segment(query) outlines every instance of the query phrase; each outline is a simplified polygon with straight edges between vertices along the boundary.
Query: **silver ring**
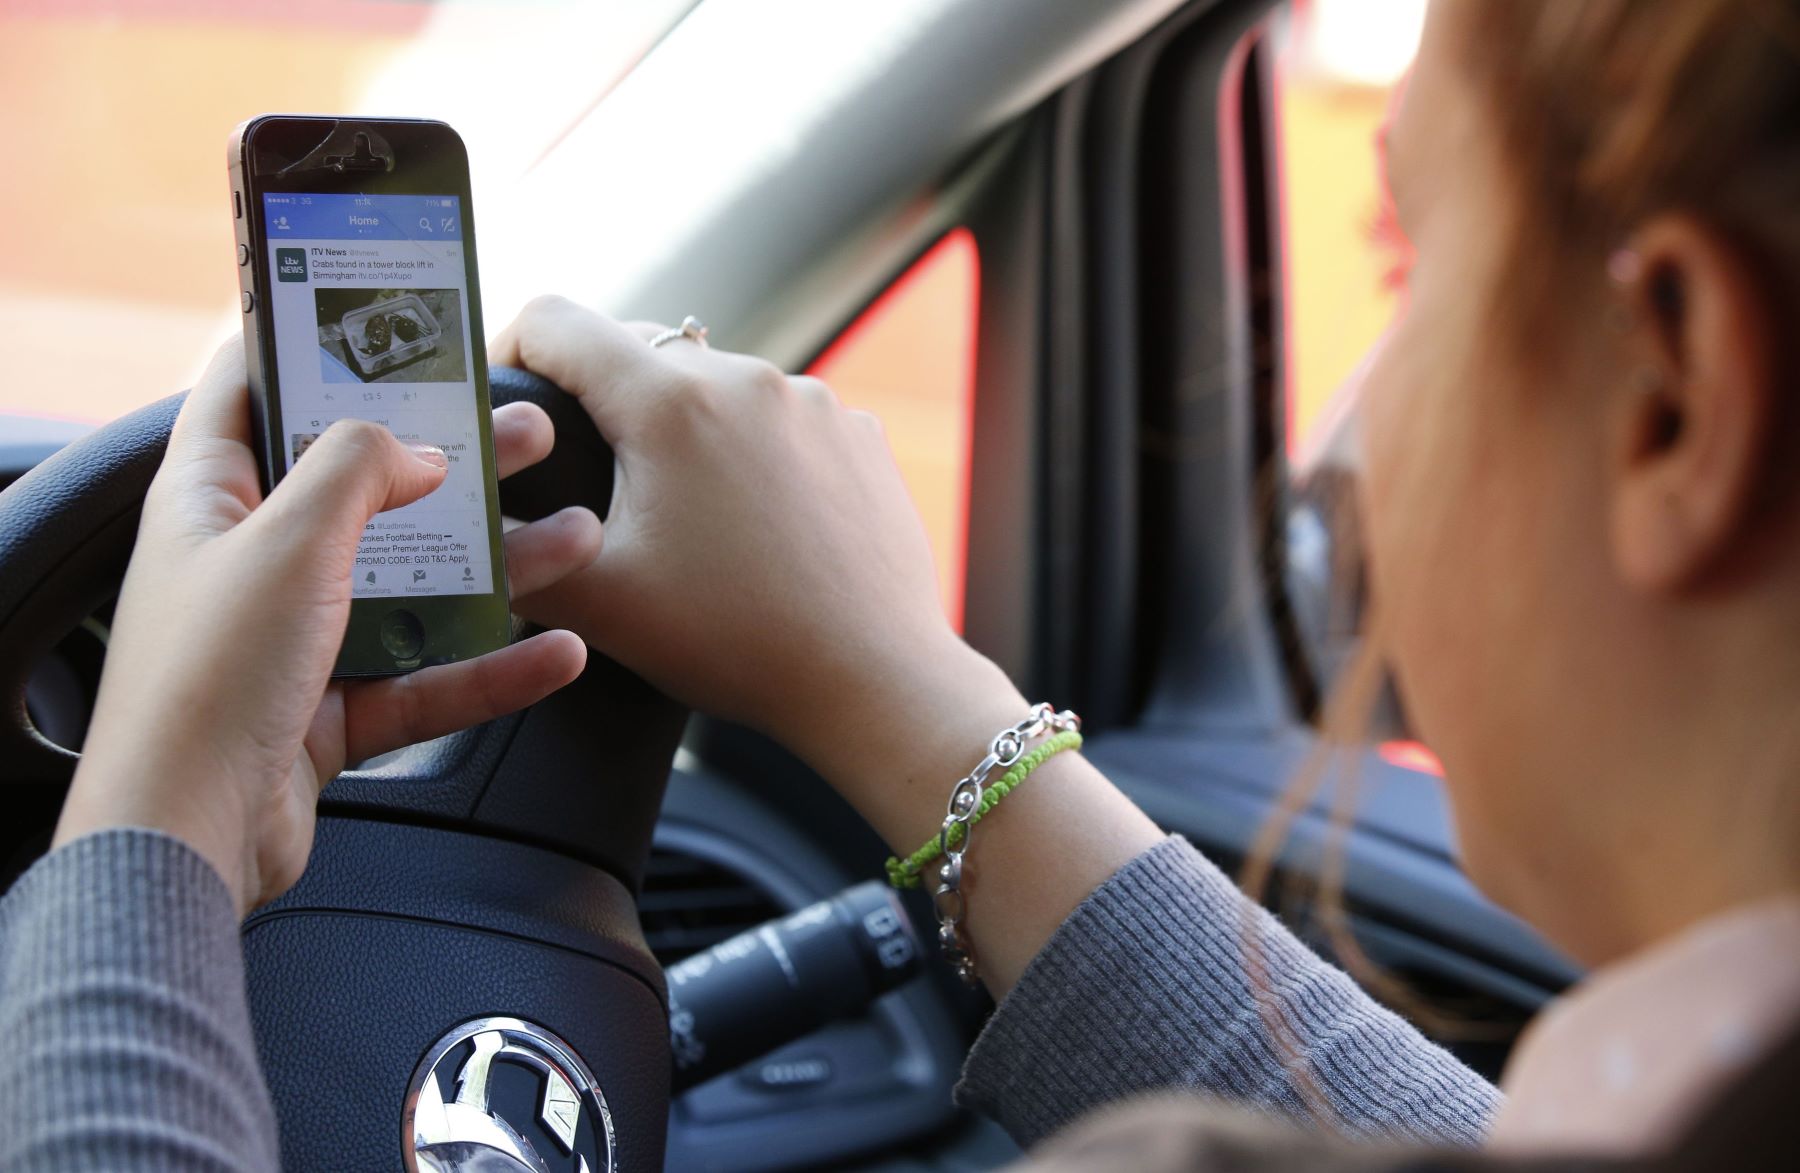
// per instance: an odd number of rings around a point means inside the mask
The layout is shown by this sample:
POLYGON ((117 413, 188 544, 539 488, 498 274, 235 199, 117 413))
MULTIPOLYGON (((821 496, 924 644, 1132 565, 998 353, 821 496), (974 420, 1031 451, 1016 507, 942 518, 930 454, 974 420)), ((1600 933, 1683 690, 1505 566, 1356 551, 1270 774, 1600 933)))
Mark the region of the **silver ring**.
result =
POLYGON ((710 346, 707 341, 708 329, 697 317, 688 314, 679 326, 663 330, 650 339, 649 344, 652 348, 660 347, 667 343, 680 339, 689 339, 704 348, 710 346))

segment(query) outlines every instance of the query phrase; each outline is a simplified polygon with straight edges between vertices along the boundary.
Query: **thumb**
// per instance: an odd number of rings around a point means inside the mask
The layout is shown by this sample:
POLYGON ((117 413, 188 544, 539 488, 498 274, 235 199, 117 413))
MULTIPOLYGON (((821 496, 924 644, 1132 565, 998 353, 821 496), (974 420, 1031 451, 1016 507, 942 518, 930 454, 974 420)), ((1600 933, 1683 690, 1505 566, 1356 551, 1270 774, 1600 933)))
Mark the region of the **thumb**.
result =
POLYGON ((447 468, 445 453, 433 446, 403 444, 385 426, 364 420, 341 420, 331 426, 308 448, 251 519, 286 535, 299 549, 354 542, 373 515, 416 501, 443 484, 447 468))

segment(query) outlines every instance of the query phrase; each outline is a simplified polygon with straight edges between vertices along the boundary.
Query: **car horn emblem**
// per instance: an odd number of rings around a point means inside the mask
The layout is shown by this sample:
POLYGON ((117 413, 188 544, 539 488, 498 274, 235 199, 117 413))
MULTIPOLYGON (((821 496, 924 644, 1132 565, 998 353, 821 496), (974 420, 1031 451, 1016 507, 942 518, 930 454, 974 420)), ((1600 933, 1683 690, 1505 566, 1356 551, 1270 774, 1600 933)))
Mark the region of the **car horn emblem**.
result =
POLYGON ((613 1173, 615 1146, 613 1124, 604 1095, 587 1066, 567 1043, 544 1028, 516 1018, 490 1017, 465 1022, 441 1038, 424 1057, 408 1088, 403 1123, 404 1164, 411 1173, 613 1173))

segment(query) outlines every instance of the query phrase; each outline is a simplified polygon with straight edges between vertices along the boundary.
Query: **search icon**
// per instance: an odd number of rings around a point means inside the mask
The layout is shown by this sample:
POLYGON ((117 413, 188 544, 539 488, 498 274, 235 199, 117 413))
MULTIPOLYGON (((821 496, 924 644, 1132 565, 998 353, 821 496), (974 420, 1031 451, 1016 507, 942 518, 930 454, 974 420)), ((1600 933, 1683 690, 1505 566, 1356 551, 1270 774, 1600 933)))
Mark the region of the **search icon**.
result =
POLYGON ((422 229, 428 232, 434 231, 431 223, 428 217, 420 217, 419 224, 422 229))

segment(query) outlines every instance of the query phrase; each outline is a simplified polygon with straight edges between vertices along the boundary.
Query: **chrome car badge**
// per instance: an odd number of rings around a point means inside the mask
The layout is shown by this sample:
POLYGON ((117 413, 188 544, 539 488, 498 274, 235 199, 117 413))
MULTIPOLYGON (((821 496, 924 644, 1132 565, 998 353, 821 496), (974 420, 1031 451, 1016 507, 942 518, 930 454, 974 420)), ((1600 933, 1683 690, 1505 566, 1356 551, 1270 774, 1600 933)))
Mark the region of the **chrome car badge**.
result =
POLYGON ((568 1044, 545 1028, 516 1018, 490 1017, 469 1021, 448 1032, 427 1052, 408 1087, 402 1125, 404 1167, 412 1173, 614 1173, 615 1136, 608 1104, 590 1070, 568 1044))

